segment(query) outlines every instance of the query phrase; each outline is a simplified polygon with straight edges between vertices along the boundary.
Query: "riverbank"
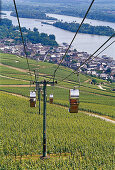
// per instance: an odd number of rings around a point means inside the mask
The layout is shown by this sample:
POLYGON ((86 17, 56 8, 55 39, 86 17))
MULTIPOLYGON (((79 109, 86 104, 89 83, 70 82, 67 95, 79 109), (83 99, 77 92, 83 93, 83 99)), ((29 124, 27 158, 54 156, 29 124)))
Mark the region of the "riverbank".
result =
MULTIPOLYGON (((72 22, 81 23, 81 22, 83 18, 71 16, 65 15, 56 14, 46 13, 47 16, 57 18, 58 20, 59 21, 71 23, 72 22)), ((87 17, 84 21, 84 23, 91 24, 89 25, 96 26, 108 26, 114 29, 115 31, 115 23, 104 21, 97 20, 93 19, 88 19, 87 17)))
MULTIPOLYGON (((35 26, 38 29, 39 33, 43 33, 43 32, 48 34, 48 35, 53 33, 55 35, 57 43, 60 44, 64 43, 64 42, 68 44, 70 43, 72 39, 75 34, 76 33, 69 32, 71 31, 66 31, 55 27, 51 25, 46 25, 41 23, 43 20, 36 19, 20 18, 21 26, 26 28, 29 29, 33 30, 35 26)), ((102 36, 86 34, 79 33, 74 41, 72 45, 72 47, 81 52, 84 51, 85 51, 90 54, 94 53, 94 51, 100 47, 108 38, 109 37, 103 36, 102 36)), ((106 51, 102 53, 102 55, 106 55, 115 59, 115 49, 113 44, 112 46, 107 49, 106 50, 106 51)), ((12 16, 10 16, 11 11, 1 11, 7 14, 4 17, 2 14, 2 18, 7 18, 11 20, 12 20, 13 25, 16 26, 18 25, 17 18, 12 16)), ((64 22, 65 21, 66 21, 68 17, 68 22, 75 20, 75 17, 62 16, 58 15, 59 16, 53 14, 49 16, 53 16, 51 17, 55 16, 59 21, 59 18, 62 18, 64 22)), ((101 21, 101 25, 107 26, 108 25, 113 28, 115 28, 115 25, 111 23, 101 21)), ((93 26, 94 25, 98 25, 98 21, 94 20, 92 20, 86 19, 85 22, 91 22, 93 26)), ((80 22, 81 18, 76 18, 76 20, 80 22)), ((111 38, 113 39, 109 42, 111 43, 115 38, 111 38)), ((44 20, 45 23, 47 21, 45 20, 44 20)), ((100 22, 99 23, 100 25, 100 22)))
MULTIPOLYGON (((20 10, 19 12, 18 10, 18 14, 20 18, 28 18, 35 19, 48 20, 58 20, 56 18, 47 16, 46 15, 44 12, 34 10, 30 11, 28 11, 20 10)), ((10 15, 16 17, 16 14, 14 10, 13 13, 12 11, 10 15)))
MULTIPOLYGON (((110 36, 115 33, 114 29, 112 29, 112 28, 108 26, 109 27, 103 26, 92 26, 89 24, 83 24, 80 30, 79 29, 79 33, 90 34, 95 35, 106 36, 110 36)), ((51 25, 55 27, 60 28, 64 30, 66 30, 72 32, 77 32, 75 31, 79 28, 80 24, 78 23, 73 23, 75 22, 70 23, 64 22, 65 23, 61 22, 54 22, 53 24, 46 22, 42 22, 42 24, 46 24, 51 25)))

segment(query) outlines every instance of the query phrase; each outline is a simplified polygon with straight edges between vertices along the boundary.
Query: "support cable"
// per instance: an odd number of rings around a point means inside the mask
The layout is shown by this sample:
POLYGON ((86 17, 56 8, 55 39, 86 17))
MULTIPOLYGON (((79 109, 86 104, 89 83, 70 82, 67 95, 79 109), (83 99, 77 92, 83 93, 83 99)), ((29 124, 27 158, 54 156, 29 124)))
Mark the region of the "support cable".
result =
MULTIPOLYGON (((13 0, 16 14, 18 22, 20 34, 21 34, 22 43, 24 48, 24 52, 26 57, 28 68, 31 79, 32 82, 32 75, 30 71, 29 60, 28 62, 28 57, 26 49, 26 45, 25 45, 23 36, 20 22, 18 13, 16 4, 15 0, 13 0)), ((30 85, 31 87, 31 82, 30 85)))
POLYGON ((99 55, 109 47, 115 42, 114 40, 112 43, 111 43, 97 55, 94 57, 94 56, 105 44, 109 41, 111 41, 109 40, 111 39, 115 36, 115 32, 111 37, 109 37, 109 39, 107 39, 97 50, 84 61, 78 68, 67 76, 58 83, 59 84, 63 81, 69 77, 78 70, 85 64, 86 64, 87 60, 88 62, 93 56, 93 59, 97 57, 99 55))
POLYGON ((93 61, 92 60, 97 57, 108 48, 114 43, 115 43, 115 41, 114 41, 111 43, 100 52, 95 56, 92 58, 93 59, 89 61, 93 61))
MULTIPOLYGON (((82 25, 90 10, 95 0, 92 0, 92 1, 83 19, 80 25, 79 26, 79 27, 76 32, 71 42, 64 55, 62 58, 62 59, 57 67, 54 72, 53 79, 54 80, 55 79, 55 75, 63 60, 66 56, 73 42, 76 37, 76 36, 78 33, 82 25)), ((50 77, 50 79, 49 82, 51 79, 50 77)))

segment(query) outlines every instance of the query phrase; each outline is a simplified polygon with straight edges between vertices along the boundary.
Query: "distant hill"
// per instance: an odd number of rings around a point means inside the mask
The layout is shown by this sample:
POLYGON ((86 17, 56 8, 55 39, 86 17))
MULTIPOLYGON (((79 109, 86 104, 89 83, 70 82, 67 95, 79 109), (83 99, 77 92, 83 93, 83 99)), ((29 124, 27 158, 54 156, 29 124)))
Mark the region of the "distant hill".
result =
MULTIPOLYGON (((79 3, 86 4, 84 3, 89 3, 92 1, 90 0, 38 0, 40 1, 36 0, 18 0, 15 2, 20 3, 25 2, 25 3, 29 2, 44 3, 66 3, 64 4, 70 3, 68 4, 73 3, 71 4, 75 3, 73 4, 79 3)), ((109 0, 97 0, 93 3, 98 4, 105 4, 103 5, 108 4, 112 4, 113 5, 114 4, 115 6, 115 1, 111 0, 107 1, 109 0)), ((7 3, 5 4, 10 3, 11 3, 11 0, 6 0, 5 2, 2 0, 0 1, 3 3, 7 3)))
MULTIPOLYGON (((92 0, 38 0, 16 0, 16 2, 18 6, 18 10, 27 9, 25 10, 29 9, 29 11, 34 10, 38 10, 45 13, 54 13, 63 15, 67 15, 76 17, 80 17, 83 18, 85 13, 89 6, 92 0)), ((115 22, 115 0, 96 0, 93 5, 87 17, 87 18, 97 20, 112 22, 115 22)), ((6 3, 8 2, 2 0, 2 10, 14 10, 13 1, 11 4, 11 1, 7 1, 10 3, 6 3)))
MULTIPOLYGON (((77 2, 82 3, 88 3, 92 1, 90 0, 39 0, 39 2, 44 3, 77 3, 75 2, 79 3, 77 2)), ((110 1, 106 0, 103 0, 99 1, 101 0, 96 0, 95 4, 96 3, 107 3, 105 4, 110 3, 114 4, 113 3, 115 4, 115 2, 112 1, 114 0, 108 0, 110 1)), ((24 1, 33 2, 38 2, 38 0, 26 0, 24 1)))
MULTIPOLYGON (((36 0, 18 0, 15 2, 23 2, 21 1, 26 2, 32 2, 45 3, 88 3, 92 1, 90 0, 38 0, 40 1, 36 0)), ((110 3, 115 4, 115 0, 113 3, 113 0, 108 0, 110 1, 106 0, 96 0, 95 3, 106 3, 106 4, 110 3)), ((11 2, 11 0, 6 0, 6 2, 11 2)), ((0 0, 2 1, 4 0, 0 0)))

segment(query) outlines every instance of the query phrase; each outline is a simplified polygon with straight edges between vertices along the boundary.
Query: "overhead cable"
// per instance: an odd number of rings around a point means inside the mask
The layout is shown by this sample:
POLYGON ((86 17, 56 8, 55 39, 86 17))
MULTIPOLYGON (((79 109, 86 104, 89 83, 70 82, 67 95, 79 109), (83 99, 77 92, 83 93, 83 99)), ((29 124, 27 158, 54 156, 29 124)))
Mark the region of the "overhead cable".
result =
POLYGON ((24 48, 24 52, 26 57, 28 67, 30 76, 31 77, 31 81, 32 81, 32 77, 29 64, 28 57, 25 44, 24 41, 24 40, 23 36, 20 22, 18 13, 16 4, 15 0, 13 0, 16 14, 18 22, 20 34, 21 34, 22 43, 24 48))
POLYGON ((115 33, 105 41, 97 50, 84 61, 79 67, 67 76, 58 83, 59 84, 60 83, 69 77, 78 70, 85 64, 86 64, 87 60, 88 61, 93 57, 95 58, 96 57, 109 47, 110 47, 110 45, 112 45, 115 41, 114 41, 109 45, 96 56, 94 57, 94 56, 103 46, 115 36, 115 33))
POLYGON ((93 61, 92 60, 97 57, 108 48, 114 43, 115 43, 115 41, 112 42, 100 52, 95 56, 92 58, 93 59, 89 61, 93 61))
POLYGON ((79 26, 79 27, 76 32, 71 42, 64 55, 62 58, 62 59, 56 69, 55 69, 53 77, 54 77, 53 80, 54 78, 55 80, 55 75, 57 71, 63 60, 66 56, 73 42, 76 37, 76 36, 78 33, 82 25, 90 10, 95 0, 92 0, 92 1, 83 19, 80 25, 79 26))

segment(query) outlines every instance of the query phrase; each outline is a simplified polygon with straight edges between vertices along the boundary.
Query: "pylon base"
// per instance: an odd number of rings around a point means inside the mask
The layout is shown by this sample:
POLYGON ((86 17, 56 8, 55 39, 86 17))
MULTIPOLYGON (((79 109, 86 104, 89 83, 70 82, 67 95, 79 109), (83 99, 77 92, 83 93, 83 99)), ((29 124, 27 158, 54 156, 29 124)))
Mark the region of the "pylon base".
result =
POLYGON ((51 158, 48 156, 44 156, 46 157, 42 156, 39 158, 42 160, 51 158))

